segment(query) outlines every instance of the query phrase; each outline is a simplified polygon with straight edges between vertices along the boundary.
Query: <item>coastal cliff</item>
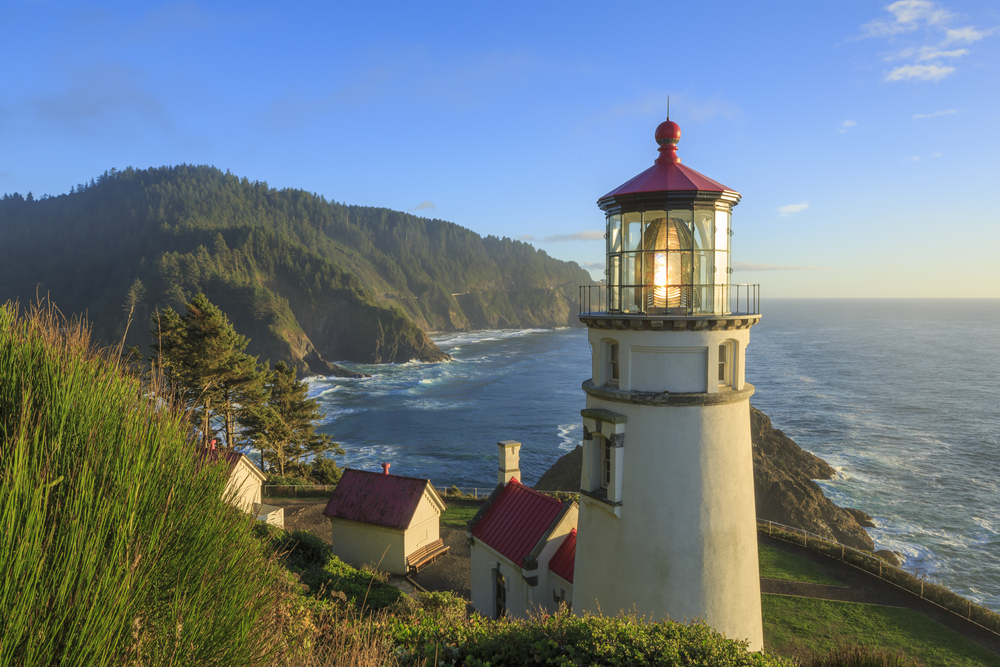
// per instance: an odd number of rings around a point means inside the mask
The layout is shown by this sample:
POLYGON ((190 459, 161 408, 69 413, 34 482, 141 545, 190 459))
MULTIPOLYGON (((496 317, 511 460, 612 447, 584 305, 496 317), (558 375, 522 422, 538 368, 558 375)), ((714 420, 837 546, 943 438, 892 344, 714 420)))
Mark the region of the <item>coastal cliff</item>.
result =
MULTIPOLYGON (((756 512, 758 518, 799 528, 858 549, 872 551, 875 544, 864 528, 874 526, 872 518, 861 510, 839 507, 827 498, 813 479, 831 479, 836 471, 823 460, 803 450, 780 430, 774 428, 769 418, 751 405, 751 437, 753 453, 756 512)), ((554 491, 579 491, 582 462, 582 447, 578 446, 558 460, 544 473, 535 486, 537 490, 554 491)))
POLYGON ((155 350, 155 316, 169 307, 179 312, 200 292, 225 312, 239 333, 251 340, 247 351, 262 360, 285 361, 301 375, 348 373, 328 360, 374 363, 436 362, 449 359, 424 332, 429 331, 577 326, 578 286, 594 284, 589 273, 575 263, 558 260, 522 241, 481 235, 453 223, 380 208, 345 205, 299 189, 277 189, 206 166, 181 165, 161 168, 112 170, 67 194, 39 199, 7 195, 0 198, 0 301, 28 302, 45 297, 67 314, 85 314, 101 344, 155 350))

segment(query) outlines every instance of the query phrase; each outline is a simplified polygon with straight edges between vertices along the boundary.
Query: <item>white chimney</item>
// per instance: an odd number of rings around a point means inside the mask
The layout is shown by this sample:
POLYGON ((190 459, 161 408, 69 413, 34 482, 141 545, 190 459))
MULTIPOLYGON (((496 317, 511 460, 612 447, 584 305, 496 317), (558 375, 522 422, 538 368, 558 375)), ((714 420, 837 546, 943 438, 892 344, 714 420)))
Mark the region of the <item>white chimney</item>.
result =
POLYGON ((502 441, 497 443, 499 450, 499 463, 498 484, 505 485, 509 480, 514 479, 520 482, 521 475, 519 467, 519 451, 521 443, 514 441, 502 441))

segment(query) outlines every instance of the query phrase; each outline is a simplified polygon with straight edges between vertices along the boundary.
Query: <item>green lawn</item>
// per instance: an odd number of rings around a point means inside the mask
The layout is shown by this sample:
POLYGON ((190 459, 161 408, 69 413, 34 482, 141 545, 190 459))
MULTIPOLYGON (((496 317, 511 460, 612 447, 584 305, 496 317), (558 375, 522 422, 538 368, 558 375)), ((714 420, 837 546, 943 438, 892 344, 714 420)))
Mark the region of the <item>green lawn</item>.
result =
POLYGON ((805 651, 824 653, 841 644, 869 644, 903 653, 928 665, 972 667, 989 666, 1000 667, 1000 657, 917 612, 908 609, 825 600, 763 594, 762 602, 765 647, 769 653, 788 656, 805 651))
POLYGON ((456 506, 448 506, 441 516, 440 525, 456 529, 466 530, 466 522, 473 518, 480 508, 479 506, 456 506))
POLYGON ((808 560, 766 545, 758 545, 760 576, 766 578, 808 583, 840 586, 841 582, 822 574, 814 563, 808 560))

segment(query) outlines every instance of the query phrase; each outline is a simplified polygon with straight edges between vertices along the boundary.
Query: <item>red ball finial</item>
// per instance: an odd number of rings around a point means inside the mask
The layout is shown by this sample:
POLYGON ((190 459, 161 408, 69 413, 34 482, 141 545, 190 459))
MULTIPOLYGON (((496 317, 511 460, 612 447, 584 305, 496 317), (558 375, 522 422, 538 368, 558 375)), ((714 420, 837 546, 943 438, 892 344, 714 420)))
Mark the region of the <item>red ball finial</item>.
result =
POLYGON ((657 126, 655 133, 655 137, 656 141, 659 146, 660 157, 655 161, 658 164, 664 162, 673 162, 678 163, 681 161, 676 152, 681 133, 680 129, 678 124, 668 119, 657 126))

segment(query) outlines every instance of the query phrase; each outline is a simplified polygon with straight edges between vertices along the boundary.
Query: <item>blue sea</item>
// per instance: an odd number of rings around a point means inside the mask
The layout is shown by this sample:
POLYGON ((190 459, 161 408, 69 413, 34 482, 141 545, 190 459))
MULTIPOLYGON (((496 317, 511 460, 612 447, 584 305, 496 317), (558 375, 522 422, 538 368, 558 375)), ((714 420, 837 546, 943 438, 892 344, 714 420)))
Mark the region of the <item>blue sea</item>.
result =
MULTIPOLYGON (((1000 300, 813 300, 775 299, 762 303, 762 321, 752 328, 745 376, 757 389, 751 402, 803 448, 822 457, 838 470, 837 478, 820 484, 835 503, 864 510, 875 517, 878 527, 870 530, 877 546, 906 554, 905 568, 1000 612, 1000 300)), ((590 350, 584 328, 512 330, 433 335, 434 341, 455 360, 436 364, 368 365, 339 362, 346 367, 373 375, 365 379, 313 378, 308 382, 327 414, 321 430, 331 434, 347 451, 340 464, 375 471, 386 460, 394 473, 431 478, 436 485, 491 490, 496 481, 498 440, 520 441, 523 481, 532 485, 556 459, 579 443, 582 434, 579 411, 586 401, 580 383, 590 377, 590 350)))

